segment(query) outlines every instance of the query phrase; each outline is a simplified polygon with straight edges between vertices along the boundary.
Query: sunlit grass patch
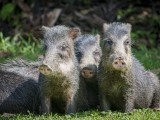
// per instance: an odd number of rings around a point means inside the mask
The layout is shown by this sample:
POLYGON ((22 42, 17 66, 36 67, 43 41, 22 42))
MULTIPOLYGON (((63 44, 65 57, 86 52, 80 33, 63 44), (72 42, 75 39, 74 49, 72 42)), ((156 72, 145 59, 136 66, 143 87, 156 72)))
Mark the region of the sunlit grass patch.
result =
POLYGON ((5 58, 9 59, 17 57, 20 57, 33 60, 37 58, 40 53, 41 55, 43 51, 42 50, 42 46, 38 40, 34 39, 35 38, 31 36, 26 39, 25 39, 20 35, 18 34, 13 37, 4 37, 2 33, 0 33, 0 50, 1 54, 5 53, 9 55, 7 57, 5 56, 1 56, 0 61, 3 61, 7 59, 5 58))

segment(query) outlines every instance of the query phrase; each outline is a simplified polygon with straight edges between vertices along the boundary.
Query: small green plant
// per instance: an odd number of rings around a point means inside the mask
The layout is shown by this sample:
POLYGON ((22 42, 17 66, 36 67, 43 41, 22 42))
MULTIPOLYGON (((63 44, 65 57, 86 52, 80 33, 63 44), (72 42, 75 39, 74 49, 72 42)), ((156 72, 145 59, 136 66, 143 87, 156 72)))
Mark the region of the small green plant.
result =
MULTIPOLYGON (((39 56, 38 55, 43 53, 41 44, 40 43, 40 42, 33 41, 34 38, 31 36, 26 40, 20 35, 18 34, 13 37, 4 37, 2 33, 0 33, 0 52, 6 52, 10 53, 10 54, 9 58, 18 57, 23 57, 27 59, 35 59, 39 56)), ((6 58, 1 58, 1 61, 6 60, 6 58)))
POLYGON ((13 15, 15 11, 15 7, 17 7, 12 3, 6 3, 8 4, 4 5, 0 11, 0 18, 3 20, 10 20, 13 15))

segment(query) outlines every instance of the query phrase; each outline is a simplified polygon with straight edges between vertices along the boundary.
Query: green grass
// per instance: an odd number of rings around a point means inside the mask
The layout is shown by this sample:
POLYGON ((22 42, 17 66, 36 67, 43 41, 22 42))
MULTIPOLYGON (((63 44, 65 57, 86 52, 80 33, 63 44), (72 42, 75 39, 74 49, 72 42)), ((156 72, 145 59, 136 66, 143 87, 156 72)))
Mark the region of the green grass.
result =
POLYGON ((160 48, 156 49, 153 49, 149 50, 144 47, 139 50, 133 50, 133 52, 137 59, 144 65, 146 69, 152 69, 150 70, 155 69, 156 69, 160 68, 160 48))
POLYGON ((139 50, 134 50, 133 48, 133 53, 136 57, 142 64, 147 69, 145 70, 149 70, 151 71, 157 75, 158 75, 158 76, 160 80, 160 48, 154 49, 149 50, 144 47, 140 47, 142 48, 139 50))
MULTIPOLYGON (((77 120, 104 120, 102 119, 111 120, 160 120, 160 112, 154 111, 150 109, 144 109, 142 110, 137 110, 129 114, 117 112, 113 112, 109 111, 109 112, 90 111, 79 113, 78 113, 71 115, 64 115, 52 114, 44 116, 45 115, 35 115, 31 114, 27 115, 18 114, 11 117, 4 117, 0 114, 0 120, 6 119, 13 120, 60 120, 64 119, 77 120)), ((12 54, 6 59, 7 58, 0 58, 1 62, 6 60, 8 59, 12 59, 16 57, 19 57, 27 59, 33 60, 37 59, 38 56, 43 53, 42 48, 39 41, 33 40, 35 38, 31 37, 26 40, 25 40, 19 35, 17 35, 11 38, 12 37, 4 37, 2 33, 0 33, 0 51, 3 52, 8 52, 12 54)), ((158 49, 153 49, 149 50, 142 46, 140 50, 134 50, 133 48, 133 53, 140 61, 145 67, 147 69, 155 70, 160 69, 160 48, 158 49)), ((157 72, 160 74, 160 71, 157 72)))
MULTIPOLYGON (((15 120, 62 120, 66 119, 73 120, 105 120, 103 119, 110 120, 159 120, 160 118, 160 112, 151 110, 152 109, 144 109, 140 110, 140 109, 138 110, 133 111, 135 112, 129 113, 112 112, 111 111, 107 112, 91 111, 84 112, 80 113, 78 113, 71 115, 60 115, 56 114, 44 115, 36 115, 38 116, 31 114, 27 115, 23 115, 19 114, 8 118, 8 119, 15 120)), ((2 117, 1 115, 0 119, 7 119, 6 117, 2 117)))

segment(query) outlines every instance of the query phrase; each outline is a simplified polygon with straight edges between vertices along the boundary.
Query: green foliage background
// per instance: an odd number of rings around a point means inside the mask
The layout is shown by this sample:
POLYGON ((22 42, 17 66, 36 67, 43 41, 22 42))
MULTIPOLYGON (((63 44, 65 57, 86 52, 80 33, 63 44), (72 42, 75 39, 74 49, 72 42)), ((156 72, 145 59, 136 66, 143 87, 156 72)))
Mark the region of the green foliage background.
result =
MULTIPOLYGON (((132 2, 127 8, 123 9, 118 9, 117 14, 116 12, 116 17, 118 21, 127 22, 131 22, 133 26, 132 36, 133 46, 133 53, 140 61, 145 67, 145 68, 150 70, 157 74, 160 79, 160 43, 156 41, 158 41, 157 35, 160 31, 160 15, 154 13, 148 17, 144 17, 143 14, 138 15, 139 11, 145 11, 142 9, 138 9, 132 6, 132 2)), ((72 115, 65 115, 53 114, 45 116, 35 115, 31 114, 27 115, 18 114, 10 117, 4 117, 0 114, 0 119, 23 120, 43 120, 66 119, 79 120, 77 119, 86 120, 93 120, 91 119, 97 120, 101 119, 112 120, 160 120, 160 112, 156 112, 152 110, 148 109, 143 109, 141 110, 136 110, 135 112, 128 114, 116 112, 100 112, 96 110, 79 113, 72 115)), ((37 60, 39 56, 43 54, 43 41, 34 38, 29 30, 27 37, 20 33, 13 35, 5 35, 5 32, 0 29, 0 52, 6 52, 10 55, 6 57, 0 57, 0 62, 3 62, 7 60, 11 60, 18 57, 30 60, 37 60)), ((11 27, 19 29, 20 31, 24 29, 21 23, 21 16, 25 14, 16 6, 13 1, 12 2, 6 0, 2 1, 5 3, 0 9, 0 22, 9 23, 11 24, 11 27)), ((103 4, 109 1, 101 0, 61 0, 57 1, 53 0, 41 0, 42 3, 53 2, 56 4, 63 4, 72 6, 89 7, 95 6, 97 4, 103 4)), ((37 0, 26 0, 25 2, 29 4, 32 8, 35 4, 37 0)), ((92 34, 101 33, 100 29, 93 27, 91 31, 92 34)), ((139 3, 143 2, 140 0, 135 0, 135 2, 139 3)), ((114 0, 113 3, 118 1, 119 0, 114 0)), ((126 0, 122 0, 122 2, 124 1, 126 0)))

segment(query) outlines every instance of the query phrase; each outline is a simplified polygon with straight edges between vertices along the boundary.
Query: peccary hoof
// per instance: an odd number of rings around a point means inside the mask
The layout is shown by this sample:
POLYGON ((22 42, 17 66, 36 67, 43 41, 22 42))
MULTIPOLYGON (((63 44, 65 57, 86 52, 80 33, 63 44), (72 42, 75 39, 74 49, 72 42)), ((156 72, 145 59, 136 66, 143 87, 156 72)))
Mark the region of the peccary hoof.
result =
POLYGON ((160 111, 160 108, 153 108, 154 111, 160 111))

